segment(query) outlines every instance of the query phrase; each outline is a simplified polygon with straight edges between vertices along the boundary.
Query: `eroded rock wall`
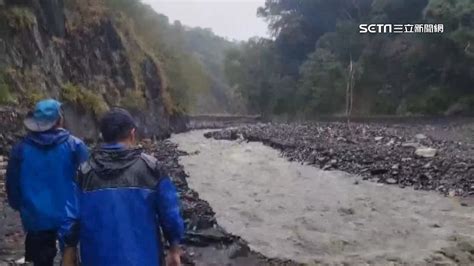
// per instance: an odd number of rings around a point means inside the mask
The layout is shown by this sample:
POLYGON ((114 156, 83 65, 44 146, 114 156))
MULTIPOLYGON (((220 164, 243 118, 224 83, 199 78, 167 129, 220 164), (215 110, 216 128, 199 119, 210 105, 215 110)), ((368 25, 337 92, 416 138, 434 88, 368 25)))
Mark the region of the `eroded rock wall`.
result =
MULTIPOLYGON (((127 28, 123 18, 115 17, 99 8, 88 7, 86 2, 81 6, 82 1, 74 1, 78 9, 65 6, 63 0, 28 0, 26 1, 0 1, 0 77, 3 81, 3 96, 1 105, 13 107, 22 114, 32 106, 34 102, 42 98, 51 97, 58 99, 65 103, 66 124, 75 134, 85 138, 93 139, 97 137, 97 120, 104 111, 113 106, 123 106, 132 111, 140 126, 142 137, 167 137, 173 128, 178 128, 170 123, 170 117, 181 117, 173 111, 173 104, 167 95, 165 78, 161 71, 159 63, 141 46, 139 42, 127 28)), ((175 118, 171 121, 181 121, 175 118)))

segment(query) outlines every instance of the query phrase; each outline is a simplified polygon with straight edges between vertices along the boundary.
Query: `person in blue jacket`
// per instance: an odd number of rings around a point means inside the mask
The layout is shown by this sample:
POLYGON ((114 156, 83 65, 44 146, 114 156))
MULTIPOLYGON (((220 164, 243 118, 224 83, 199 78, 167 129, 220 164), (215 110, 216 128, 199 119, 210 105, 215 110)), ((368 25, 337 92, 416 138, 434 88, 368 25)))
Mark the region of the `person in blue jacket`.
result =
MULTIPOLYGON (((174 185, 157 160, 153 157, 144 153, 140 147, 135 146, 137 126, 129 112, 121 108, 113 108, 100 120, 100 129, 104 143, 92 153, 90 159, 80 166, 77 184, 78 201, 68 205, 69 215, 60 232, 62 242, 68 251, 75 248, 79 241, 81 264, 87 266, 102 266, 106 265, 125 266, 163 265, 164 243, 161 243, 161 230, 170 247, 166 260, 166 265, 180 265, 180 246, 184 233, 184 224, 181 216, 179 199, 174 185)), ((70 261, 67 263, 76 264, 70 261)))
POLYGON ((57 252, 56 246, 57 232, 66 216, 66 203, 74 199, 73 195, 74 189, 74 181, 79 165, 88 158, 88 149, 82 141, 72 135, 66 130, 62 128, 64 119, 61 110, 61 103, 52 99, 48 99, 37 102, 34 113, 30 113, 23 122, 29 133, 13 147, 8 164, 6 178, 6 189, 9 205, 20 213, 21 218, 26 235, 25 248, 25 261, 33 262, 35 266, 47 266, 52 265, 57 252))

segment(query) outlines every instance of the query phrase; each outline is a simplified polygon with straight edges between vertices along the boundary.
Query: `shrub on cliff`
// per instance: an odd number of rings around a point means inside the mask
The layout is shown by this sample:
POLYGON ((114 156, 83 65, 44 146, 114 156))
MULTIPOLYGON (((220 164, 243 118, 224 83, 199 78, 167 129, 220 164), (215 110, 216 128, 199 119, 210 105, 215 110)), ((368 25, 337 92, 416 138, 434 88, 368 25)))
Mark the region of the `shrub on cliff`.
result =
POLYGON ((122 106, 129 110, 137 111, 143 109, 146 105, 146 101, 142 91, 136 90, 128 90, 123 98, 122 97, 121 104, 122 106))
POLYGON ((86 89, 81 86, 72 84, 73 83, 68 83, 63 86, 61 94, 61 98, 66 102, 70 103, 85 110, 90 110, 97 117, 104 113, 108 110, 108 106, 105 102, 102 97, 89 90, 86 89))
POLYGON ((43 99, 47 98, 47 97, 44 92, 37 89, 30 89, 32 90, 28 90, 28 91, 25 95, 24 102, 24 106, 28 107, 32 107, 33 106, 39 101, 43 99))
POLYGON ((31 27, 32 25, 36 24, 36 18, 32 11, 29 9, 25 7, 11 7, 0 12, 0 16, 7 21, 4 21, 11 27, 15 29, 19 30, 31 27))
POLYGON ((9 104, 17 102, 15 100, 15 99, 10 92, 10 88, 6 82, 5 81, 3 73, 0 73, 0 104, 9 104))

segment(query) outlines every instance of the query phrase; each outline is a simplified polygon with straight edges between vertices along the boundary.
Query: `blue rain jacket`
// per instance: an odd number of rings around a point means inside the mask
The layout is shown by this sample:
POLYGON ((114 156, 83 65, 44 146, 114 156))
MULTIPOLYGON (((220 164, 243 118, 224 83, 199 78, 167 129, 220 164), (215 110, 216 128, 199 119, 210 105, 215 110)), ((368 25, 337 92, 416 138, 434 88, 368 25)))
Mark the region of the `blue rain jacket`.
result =
POLYGON ((89 161, 83 164, 80 168, 77 184, 77 195, 79 200, 68 204, 68 218, 64 223, 59 233, 62 244, 66 246, 75 246, 79 241, 80 249, 80 255, 83 265, 91 266, 114 265, 120 266, 143 265, 161 265, 163 248, 160 231, 163 231, 165 239, 171 244, 179 244, 184 237, 184 225, 180 212, 180 205, 176 189, 168 176, 161 168, 156 159, 143 153, 141 149, 127 149, 120 145, 107 145, 94 152, 89 161))
POLYGON ((88 158, 88 150, 84 143, 64 129, 56 129, 45 132, 37 133, 31 133, 21 140, 12 150, 7 168, 6 187, 9 205, 20 213, 25 231, 58 230, 66 216, 65 206, 67 202, 74 200, 73 194, 74 190, 74 181, 79 165, 88 158))

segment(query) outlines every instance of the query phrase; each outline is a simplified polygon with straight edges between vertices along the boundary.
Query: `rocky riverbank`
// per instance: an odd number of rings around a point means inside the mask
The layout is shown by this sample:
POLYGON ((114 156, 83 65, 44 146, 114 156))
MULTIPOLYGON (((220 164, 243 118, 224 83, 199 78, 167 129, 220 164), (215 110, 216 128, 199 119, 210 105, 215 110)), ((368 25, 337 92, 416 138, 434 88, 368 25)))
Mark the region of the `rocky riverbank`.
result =
POLYGON ((255 115, 190 115, 187 125, 188 130, 209 129, 219 129, 238 126, 245 124, 253 124, 257 123, 262 120, 262 117, 255 115))
POLYGON ((154 144, 146 140, 143 144, 148 152, 154 155, 158 160, 162 162, 165 169, 170 175, 177 186, 181 199, 183 213, 186 225, 185 250, 186 250, 184 259, 185 265, 291 265, 298 265, 290 261, 285 261, 269 259, 257 253, 251 251, 246 243, 238 237, 229 234, 217 224, 214 212, 207 202, 199 198, 198 193, 189 188, 186 180, 188 176, 185 172, 183 166, 179 164, 179 156, 188 156, 188 154, 177 149, 177 145, 169 141, 162 141, 154 144))
POLYGON ((435 190, 449 196, 474 196, 474 124, 426 125, 394 125, 351 123, 335 123, 285 124, 267 124, 249 125, 207 133, 206 137, 219 139, 257 141, 261 142, 279 150, 290 160, 314 165, 325 170, 337 169, 360 175, 365 179, 381 183, 396 185, 403 187, 411 186, 416 189, 435 190))
MULTIPOLYGON (((162 162, 164 168, 170 175, 178 188, 182 204, 182 209, 186 224, 185 251, 183 258, 184 265, 288 265, 299 265, 290 261, 286 261, 269 259, 257 253, 251 251, 246 243, 239 238, 228 233, 216 223, 215 214, 207 202, 200 199, 198 194, 189 188, 186 180, 188 177, 183 168, 178 161, 179 156, 188 156, 185 152, 179 151, 176 145, 168 141, 153 142, 145 140, 142 144, 148 153, 152 154, 162 162)), ((3 187, 6 162, 7 157, 1 157, 0 188, 0 234, 1 238, 0 245, 0 265, 13 264, 23 256, 23 234, 20 221, 17 214, 7 206, 3 187)))

